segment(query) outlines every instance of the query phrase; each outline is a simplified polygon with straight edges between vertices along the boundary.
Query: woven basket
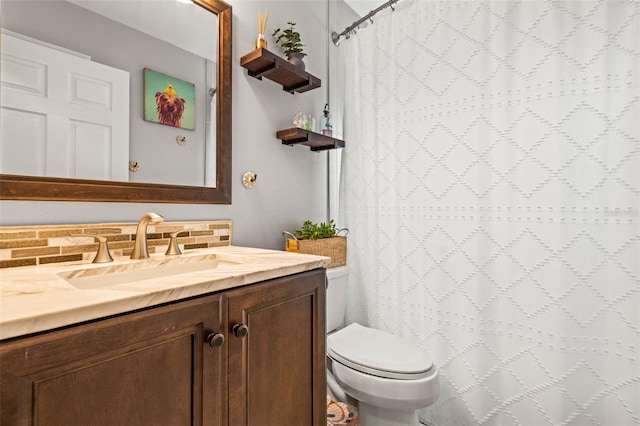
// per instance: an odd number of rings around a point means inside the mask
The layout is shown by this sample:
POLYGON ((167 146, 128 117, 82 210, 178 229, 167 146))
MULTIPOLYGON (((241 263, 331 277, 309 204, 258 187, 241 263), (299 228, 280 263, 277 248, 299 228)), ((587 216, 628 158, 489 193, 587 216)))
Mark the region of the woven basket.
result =
POLYGON ((346 260, 347 238, 344 236, 336 236, 329 238, 314 240, 302 240, 298 239, 292 234, 285 231, 283 234, 285 238, 285 251, 294 252, 330 257, 332 262, 326 268, 331 268, 346 265, 346 260))

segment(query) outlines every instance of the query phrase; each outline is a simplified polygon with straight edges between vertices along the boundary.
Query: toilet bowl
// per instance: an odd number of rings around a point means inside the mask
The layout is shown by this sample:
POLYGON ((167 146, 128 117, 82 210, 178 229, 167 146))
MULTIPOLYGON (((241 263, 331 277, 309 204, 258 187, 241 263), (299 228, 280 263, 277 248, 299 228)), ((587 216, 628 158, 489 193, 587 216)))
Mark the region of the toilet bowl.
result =
POLYGON ((360 421, 362 426, 419 426, 416 410, 429 406, 437 400, 440 388, 437 368, 429 356, 410 342, 386 332, 377 330, 354 323, 342 328, 348 271, 347 267, 327 269, 328 286, 327 291, 327 330, 328 382, 338 386, 348 395, 357 401, 360 421))

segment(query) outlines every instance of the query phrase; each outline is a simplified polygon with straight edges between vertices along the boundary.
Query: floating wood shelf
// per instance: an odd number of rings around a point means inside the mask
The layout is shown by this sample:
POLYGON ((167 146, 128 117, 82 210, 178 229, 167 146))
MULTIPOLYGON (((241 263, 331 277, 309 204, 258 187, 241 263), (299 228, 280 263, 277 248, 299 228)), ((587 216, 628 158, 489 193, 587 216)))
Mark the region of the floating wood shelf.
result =
POLYGON ((281 140, 283 144, 290 145, 300 144, 302 145, 309 146, 312 151, 319 151, 337 148, 341 148, 345 146, 345 142, 342 140, 300 128, 295 127, 278 131, 276 137, 281 140))
POLYGON ((259 48, 245 55, 241 59, 241 66, 248 70, 248 75, 261 80, 263 76, 282 85, 284 90, 290 93, 296 92, 301 93, 317 88, 321 86, 321 80, 303 70, 294 66, 284 59, 265 49, 259 48))

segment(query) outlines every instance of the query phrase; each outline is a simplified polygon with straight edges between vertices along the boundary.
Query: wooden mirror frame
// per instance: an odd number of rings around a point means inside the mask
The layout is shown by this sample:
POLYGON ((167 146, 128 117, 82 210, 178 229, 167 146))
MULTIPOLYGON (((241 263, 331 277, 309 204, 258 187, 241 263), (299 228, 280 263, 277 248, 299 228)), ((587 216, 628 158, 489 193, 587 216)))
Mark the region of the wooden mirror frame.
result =
POLYGON ((216 105, 216 188, 195 186, 107 181, 0 174, 0 199, 7 200, 87 201, 96 202, 186 203, 207 204, 231 204, 231 150, 232 146, 231 127, 231 110, 232 106, 231 87, 232 6, 221 0, 192 0, 193 2, 218 16, 218 51, 216 105))

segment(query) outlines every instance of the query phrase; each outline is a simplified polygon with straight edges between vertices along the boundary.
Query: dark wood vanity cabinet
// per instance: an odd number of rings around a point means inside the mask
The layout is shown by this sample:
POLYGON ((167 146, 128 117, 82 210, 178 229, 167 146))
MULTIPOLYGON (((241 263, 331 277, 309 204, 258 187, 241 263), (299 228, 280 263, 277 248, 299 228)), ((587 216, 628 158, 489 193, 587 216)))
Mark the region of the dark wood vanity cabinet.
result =
POLYGON ((325 296, 325 273, 323 269, 282 278, 262 286, 258 292, 252 287, 238 289, 228 293, 228 311, 230 328, 229 351, 229 426, 248 425, 254 426, 287 425, 326 426, 325 296))
POLYGON ((209 333, 222 331, 223 310, 221 295, 214 295, 125 315, 0 344, 0 385, 2 400, 0 424, 8 425, 224 425, 226 413, 224 408, 226 377, 222 370, 226 360, 224 347, 211 347, 206 340, 209 333))
POLYGON ((326 424, 325 328, 325 272, 319 269, 223 292, 32 336, 0 342, 0 425, 11 425, 160 425, 265 426, 281 424, 322 425, 326 424))

